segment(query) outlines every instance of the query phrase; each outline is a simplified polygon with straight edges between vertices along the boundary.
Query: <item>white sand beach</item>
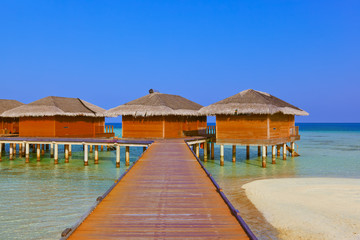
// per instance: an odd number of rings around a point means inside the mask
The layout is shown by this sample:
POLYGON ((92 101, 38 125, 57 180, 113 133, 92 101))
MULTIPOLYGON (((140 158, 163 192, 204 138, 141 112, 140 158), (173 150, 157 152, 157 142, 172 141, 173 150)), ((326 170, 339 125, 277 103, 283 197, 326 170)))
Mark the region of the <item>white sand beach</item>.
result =
POLYGON ((280 239, 360 239, 360 179, 330 178, 283 178, 275 179, 259 180, 243 185, 247 196, 261 213, 262 212, 267 221, 275 227, 280 233, 280 239))

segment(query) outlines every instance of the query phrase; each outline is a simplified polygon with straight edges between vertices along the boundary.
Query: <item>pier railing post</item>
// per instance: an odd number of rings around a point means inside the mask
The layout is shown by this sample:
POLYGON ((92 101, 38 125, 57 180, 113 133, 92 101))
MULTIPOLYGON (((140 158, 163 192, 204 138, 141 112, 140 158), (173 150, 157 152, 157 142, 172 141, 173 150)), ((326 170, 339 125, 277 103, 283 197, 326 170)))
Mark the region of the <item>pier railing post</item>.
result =
POLYGON ((125 165, 127 166, 131 165, 129 164, 130 158, 130 151, 129 153, 130 149, 129 151, 129 146, 126 146, 125 149, 126 150, 125 155, 125 165))
POLYGON ((116 144, 116 167, 119 168, 120 166, 120 145, 118 144, 116 144))
POLYGON ((56 142, 54 145, 54 164, 58 164, 58 145, 56 142))
POLYGON ((222 143, 220 146, 220 166, 223 166, 224 164, 224 146, 222 143))
POLYGON ((265 168, 266 168, 266 147, 264 144, 262 147, 262 167, 265 168))
POLYGON ((88 166, 88 145, 86 144, 84 144, 84 166, 88 166))

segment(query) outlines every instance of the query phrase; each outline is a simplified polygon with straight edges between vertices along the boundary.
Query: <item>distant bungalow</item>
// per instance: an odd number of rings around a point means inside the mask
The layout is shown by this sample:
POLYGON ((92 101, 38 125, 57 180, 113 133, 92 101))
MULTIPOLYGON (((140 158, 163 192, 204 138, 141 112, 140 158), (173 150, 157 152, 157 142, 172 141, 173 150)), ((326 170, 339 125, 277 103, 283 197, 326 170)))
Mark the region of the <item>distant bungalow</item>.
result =
POLYGON ((108 110, 107 114, 114 117, 122 115, 122 137, 127 138, 179 138, 191 135, 198 135, 201 131, 205 132, 207 121, 205 114, 200 114, 198 111, 202 106, 183 97, 176 95, 165 94, 154 91, 151 88, 148 95, 119 106, 115 108, 108 110))
MULTIPOLYGON (((19 131, 19 118, 15 117, 0 117, 0 134, 17 134, 19 131)), ((0 115, 6 111, 20 106, 24 104, 16 100, 0 99, 0 115)))
MULTIPOLYGON (((241 92, 235 95, 215 103, 201 109, 200 113, 216 116, 216 140, 217 144, 254 145, 263 146, 285 144, 288 142, 293 142, 300 139, 298 132, 298 128, 295 127, 295 115, 308 115, 307 112, 273 96, 267 93, 250 89, 241 92)), ((292 143, 292 149, 294 148, 292 143)))
POLYGON ((1 116, 8 118, 19 118, 19 137, 84 137, 88 138, 99 137, 110 137, 115 135, 112 133, 104 133, 105 125, 105 110, 99 107, 78 98, 70 98, 49 96, 31 103, 17 107, 2 113, 1 116))

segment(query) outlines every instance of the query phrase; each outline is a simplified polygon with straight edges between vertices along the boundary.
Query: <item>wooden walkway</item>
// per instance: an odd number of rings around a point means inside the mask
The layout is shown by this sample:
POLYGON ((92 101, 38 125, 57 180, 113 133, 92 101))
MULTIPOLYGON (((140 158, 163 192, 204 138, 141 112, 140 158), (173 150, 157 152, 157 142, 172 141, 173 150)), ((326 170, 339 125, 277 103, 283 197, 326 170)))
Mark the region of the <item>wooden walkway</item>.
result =
POLYGON ((75 231, 68 237, 71 239, 176 239, 250 239, 217 191, 214 185, 203 170, 184 140, 165 140, 161 142, 154 142, 140 159, 75 231))

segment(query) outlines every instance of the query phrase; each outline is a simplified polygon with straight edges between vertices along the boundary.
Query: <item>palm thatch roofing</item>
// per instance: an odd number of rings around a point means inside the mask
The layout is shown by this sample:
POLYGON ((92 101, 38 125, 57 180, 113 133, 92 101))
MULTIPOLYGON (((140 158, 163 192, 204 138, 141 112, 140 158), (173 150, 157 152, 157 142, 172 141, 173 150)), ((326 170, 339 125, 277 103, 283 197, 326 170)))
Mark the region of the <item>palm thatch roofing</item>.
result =
POLYGON ((25 105, 20 106, 9 110, 2 113, 0 116, 5 117, 32 117, 55 116, 81 116, 100 117, 104 117, 105 109, 99 107, 78 98, 71 98, 61 97, 49 96, 25 105))
POLYGON ((198 110, 203 106, 178 95, 165 94, 157 92, 150 91, 149 90, 150 94, 111 109, 106 112, 109 116, 115 117, 120 115, 129 116, 166 116, 170 115, 183 116, 194 116, 205 115, 199 113, 198 110))
POLYGON ((304 116, 309 114, 303 110, 292 105, 286 102, 267 93, 258 91, 252 89, 248 89, 223 100, 202 108, 200 112, 207 115, 216 115, 223 114, 227 115, 248 114, 271 114, 280 113, 292 115, 300 115, 304 116))
POLYGON ((22 105, 24 104, 16 100, 0 99, 0 114, 1 114, 6 111, 17 107, 22 105))

